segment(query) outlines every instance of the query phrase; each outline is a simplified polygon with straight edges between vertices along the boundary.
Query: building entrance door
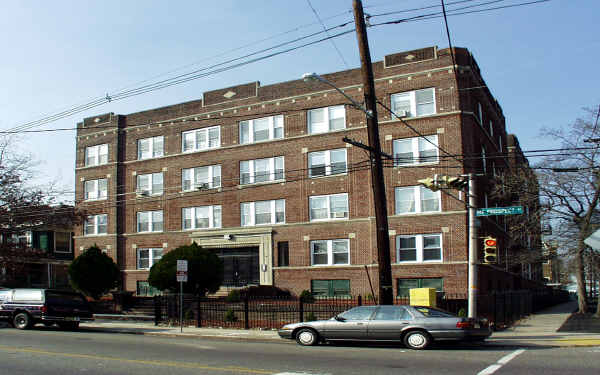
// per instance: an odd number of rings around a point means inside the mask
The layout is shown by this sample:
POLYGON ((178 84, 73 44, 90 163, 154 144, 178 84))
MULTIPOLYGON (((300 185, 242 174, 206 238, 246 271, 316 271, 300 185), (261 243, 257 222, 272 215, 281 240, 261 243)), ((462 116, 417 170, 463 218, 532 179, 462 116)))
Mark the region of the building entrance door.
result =
POLYGON ((224 273, 223 286, 228 287, 241 287, 249 285, 260 285, 259 260, 259 247, 244 247, 242 248, 223 248, 217 250, 217 254, 224 263, 224 273))

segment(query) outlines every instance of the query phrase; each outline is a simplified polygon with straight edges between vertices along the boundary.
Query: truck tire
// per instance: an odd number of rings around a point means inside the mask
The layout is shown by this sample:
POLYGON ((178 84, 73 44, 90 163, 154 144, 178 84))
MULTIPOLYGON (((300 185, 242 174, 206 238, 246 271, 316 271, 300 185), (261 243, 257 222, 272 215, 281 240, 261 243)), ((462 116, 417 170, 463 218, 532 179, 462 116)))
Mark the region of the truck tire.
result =
POLYGON ((25 329, 30 329, 33 324, 31 316, 28 313, 24 312, 18 312, 13 318, 13 326, 18 329, 24 330, 25 329))

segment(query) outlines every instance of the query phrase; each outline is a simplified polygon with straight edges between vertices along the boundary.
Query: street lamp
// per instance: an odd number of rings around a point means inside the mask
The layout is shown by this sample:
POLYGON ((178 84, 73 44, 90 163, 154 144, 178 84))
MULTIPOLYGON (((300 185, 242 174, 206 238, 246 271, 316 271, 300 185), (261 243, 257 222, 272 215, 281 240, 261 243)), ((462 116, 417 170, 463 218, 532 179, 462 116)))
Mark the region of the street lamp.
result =
POLYGON ((302 79, 303 77, 304 82, 321 82, 326 84, 333 88, 340 93, 347 99, 351 102, 353 106, 362 111, 370 118, 374 117, 373 116, 373 111, 365 109, 362 105, 349 96, 343 91, 337 87, 332 83, 319 75, 313 72, 314 73, 307 73, 303 74, 302 79))

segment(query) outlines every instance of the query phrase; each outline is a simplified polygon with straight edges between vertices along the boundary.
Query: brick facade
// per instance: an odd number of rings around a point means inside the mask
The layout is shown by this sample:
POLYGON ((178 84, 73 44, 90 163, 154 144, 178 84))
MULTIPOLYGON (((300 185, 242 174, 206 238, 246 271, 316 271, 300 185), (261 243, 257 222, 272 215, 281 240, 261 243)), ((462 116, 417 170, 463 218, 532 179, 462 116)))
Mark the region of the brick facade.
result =
MULTIPOLYGON (((367 143, 365 113, 348 105, 347 99, 325 84, 296 80, 265 86, 255 82, 205 93, 204 99, 126 115, 107 114, 88 118, 77 125, 76 196, 77 206, 91 214, 108 214, 107 234, 85 235, 82 227, 76 229, 75 244, 76 254, 94 244, 106 249, 123 271, 123 289, 135 291, 137 282, 146 280, 149 271, 137 269, 137 248, 162 248, 167 251, 194 240, 204 247, 226 251, 247 246, 259 247, 260 283, 273 285, 298 293, 311 287, 311 280, 349 280, 352 294, 370 294, 367 270, 375 291, 378 284, 373 200, 367 154, 363 150, 342 142, 344 136, 367 143), (285 180, 268 183, 240 185, 240 161, 279 157, 285 160, 285 180), (241 203, 285 199, 285 223, 250 227, 241 227, 241 203), (240 121, 283 114, 283 138, 248 144, 240 144, 240 121), (310 222, 309 196, 348 193, 348 219, 310 222), (310 152, 345 148, 348 173, 315 178, 308 176, 308 156, 310 152), (312 266, 310 240, 348 239, 350 265, 312 266), (182 231, 182 207, 221 205, 222 223, 219 229, 182 231), (345 129, 308 135, 308 110, 335 105, 345 105, 345 129), (221 165, 221 188, 182 192, 182 169, 221 165), (220 125, 220 148, 182 153, 182 132, 220 125), (163 194, 156 196, 136 196, 137 175, 163 172, 163 194), (163 230, 156 233, 137 233, 137 213, 157 210, 163 213, 163 230), (164 136, 164 154, 157 158, 138 160, 138 139, 164 136), (108 182, 107 200, 85 201, 84 181, 106 178, 108 182), (108 143, 108 164, 85 167, 85 148, 108 143), (280 242, 288 242, 289 265, 279 267, 278 248, 280 242)), ((433 48, 413 54, 409 52, 385 57, 394 64, 386 67, 382 61, 373 64, 378 100, 391 109, 391 94, 428 88, 435 89, 435 114, 404 119, 422 135, 437 135, 439 147, 458 159, 439 153, 438 163, 396 168, 388 161, 385 170, 393 278, 443 278, 443 289, 448 293, 467 293, 467 212, 463 201, 441 194, 441 212, 395 215, 395 187, 418 185, 417 180, 437 174, 456 176, 467 172, 482 172, 481 159, 467 158, 463 163, 461 155, 479 155, 483 144, 490 154, 504 152, 500 145, 506 145, 505 121, 500 107, 487 89, 470 89, 485 85, 474 60, 466 49, 456 48, 457 74, 453 71, 449 51, 433 48), (423 263, 397 263, 396 236, 409 234, 442 234, 442 261, 423 263), (477 119, 477 102, 484 109, 482 125, 477 119), (493 121, 493 136, 484 124, 493 121)), ((383 151, 393 154, 393 141, 418 135, 380 106, 378 110, 380 136, 383 151)), ((363 102, 360 69, 322 75, 357 101, 363 102)), ((502 240, 506 235, 500 227, 484 224, 479 233, 493 234, 502 240)), ((504 158, 496 158, 495 166, 503 168, 504 158)), ((497 271, 495 278, 505 278, 505 272, 497 271)))

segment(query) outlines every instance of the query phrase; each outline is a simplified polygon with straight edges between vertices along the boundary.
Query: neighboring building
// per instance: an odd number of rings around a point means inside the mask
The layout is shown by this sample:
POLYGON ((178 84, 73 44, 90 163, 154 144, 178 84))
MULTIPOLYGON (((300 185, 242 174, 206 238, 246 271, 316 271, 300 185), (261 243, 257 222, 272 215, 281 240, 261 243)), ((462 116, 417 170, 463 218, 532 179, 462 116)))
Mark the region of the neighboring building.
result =
POLYGON ((562 283, 560 275, 561 269, 561 260, 558 256, 558 243, 555 241, 543 242, 544 252, 544 261, 542 265, 543 273, 543 277, 546 285, 553 286, 562 286, 562 283))
MULTIPOLYGON (((95 243, 108 252, 122 269, 124 289, 146 293, 148 270, 165 252, 192 241, 217 253, 225 262, 225 286, 272 285, 298 293, 307 289, 318 295, 369 294, 378 287, 374 213, 368 154, 342 141, 343 136, 367 143, 365 114, 348 104, 348 100, 328 85, 298 80, 262 86, 257 82, 206 92, 203 99, 127 115, 107 114, 91 117, 78 124, 76 170, 76 205, 90 214, 84 225, 76 229, 75 246, 77 254, 95 243)), ((506 156, 508 141, 502 110, 488 89, 470 52, 462 48, 454 48, 457 66, 454 72, 449 50, 432 47, 385 56, 385 61, 373 63, 377 96, 383 105, 393 110, 395 115, 378 106, 379 128, 383 151, 395 156, 395 161, 386 161, 385 175, 394 293, 403 296, 412 287, 433 287, 450 294, 467 292, 467 233, 468 217, 463 195, 454 192, 460 199, 419 186, 417 180, 438 174, 455 176, 470 172, 483 173, 487 176, 478 178, 479 206, 495 206, 483 189, 499 169, 509 167, 506 156)), ((499 264, 480 266, 481 292, 535 286, 536 273, 520 276, 503 266, 502 255, 499 264)), ((363 99, 360 68, 323 76, 360 103, 363 99)), ((501 254, 509 241, 504 225, 495 220, 483 220, 480 235, 498 236, 501 254)))
POLYGON ((16 280, 11 280, 7 285, 0 271, 0 286, 46 288, 69 288, 68 266, 73 259, 73 233, 68 228, 38 228, 24 231, 19 233, 5 234, 0 234, 0 243, 15 245, 24 252, 33 251, 36 255, 13 260, 24 262, 21 273, 16 280))

